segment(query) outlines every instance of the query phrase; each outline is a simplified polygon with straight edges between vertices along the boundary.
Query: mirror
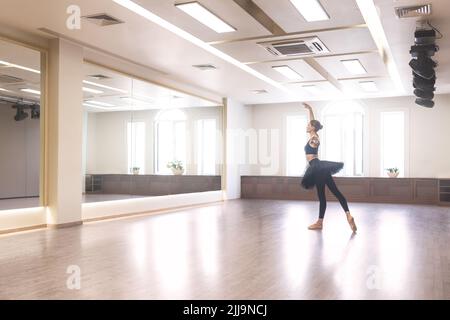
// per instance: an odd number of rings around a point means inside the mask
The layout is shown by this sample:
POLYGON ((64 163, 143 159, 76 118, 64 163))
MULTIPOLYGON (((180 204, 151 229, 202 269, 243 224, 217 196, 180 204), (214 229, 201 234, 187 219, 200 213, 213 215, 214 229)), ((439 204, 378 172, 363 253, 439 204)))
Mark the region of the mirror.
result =
POLYGON ((0 173, 0 210, 7 210, 40 206, 40 177, 41 137, 40 133, 41 123, 40 117, 41 109, 41 53, 37 51, 9 42, 0 40, 0 173))
POLYGON ((93 202, 197 192, 221 190, 222 158, 222 107, 213 102, 147 82, 90 64, 85 64, 85 79, 83 83, 84 99, 83 107, 84 115, 83 172, 85 173, 83 193, 85 202, 93 202))

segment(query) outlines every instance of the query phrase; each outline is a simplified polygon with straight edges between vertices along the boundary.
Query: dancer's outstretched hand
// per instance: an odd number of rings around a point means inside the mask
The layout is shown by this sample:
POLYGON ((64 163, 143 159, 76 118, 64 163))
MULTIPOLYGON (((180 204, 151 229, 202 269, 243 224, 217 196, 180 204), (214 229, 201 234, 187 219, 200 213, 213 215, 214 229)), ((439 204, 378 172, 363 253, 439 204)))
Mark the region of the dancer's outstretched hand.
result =
POLYGON ((303 103, 303 106, 307 109, 311 110, 312 108, 309 104, 305 103, 303 103))

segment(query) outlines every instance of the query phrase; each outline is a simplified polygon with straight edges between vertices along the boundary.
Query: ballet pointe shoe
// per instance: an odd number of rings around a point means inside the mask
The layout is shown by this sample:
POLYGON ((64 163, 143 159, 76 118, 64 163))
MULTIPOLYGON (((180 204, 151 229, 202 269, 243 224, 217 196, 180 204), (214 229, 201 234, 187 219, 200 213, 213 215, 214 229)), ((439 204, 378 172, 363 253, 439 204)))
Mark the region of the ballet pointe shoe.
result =
POLYGON ((322 230, 323 226, 323 221, 324 220, 320 219, 315 223, 313 224, 308 227, 309 230, 322 230))
POLYGON ((350 213, 346 213, 347 216, 347 220, 350 226, 350 227, 355 234, 357 230, 357 227, 355 223, 354 219, 351 215, 350 213))

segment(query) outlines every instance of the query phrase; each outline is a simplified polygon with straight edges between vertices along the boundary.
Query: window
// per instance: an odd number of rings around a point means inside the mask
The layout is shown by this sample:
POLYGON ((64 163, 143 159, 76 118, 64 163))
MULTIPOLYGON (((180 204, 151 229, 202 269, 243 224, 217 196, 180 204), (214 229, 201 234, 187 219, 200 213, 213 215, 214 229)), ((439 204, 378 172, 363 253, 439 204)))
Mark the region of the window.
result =
POLYGON ((128 167, 129 173, 136 173, 145 174, 145 122, 128 122, 127 127, 127 134, 128 156, 128 167))
POLYGON ((305 169, 306 163, 306 159, 304 153, 304 146, 306 145, 307 139, 306 129, 307 123, 307 116, 288 116, 286 126, 287 130, 286 131, 286 175, 291 176, 298 176, 302 175, 305 169))
POLYGON ((158 174, 170 174, 171 170, 167 168, 167 164, 172 161, 182 161, 184 168, 186 164, 186 116, 181 110, 175 109, 171 109, 169 110, 164 110, 159 113, 156 118, 155 133, 155 145, 156 149, 155 156, 155 172, 158 174))
POLYGON ((324 128, 323 153, 324 159, 332 161, 339 161, 345 163, 344 168, 338 175, 353 176, 363 176, 363 124, 364 116, 363 109, 357 104, 353 102, 341 102, 330 105, 324 110, 323 117, 324 128))
POLYGON ((204 175, 216 175, 216 119, 203 119, 197 121, 197 174, 204 175))
POLYGON ((405 128, 405 115, 403 111, 396 112, 381 112, 381 176, 386 176, 386 169, 395 167, 399 169, 399 176, 404 176, 405 170, 405 156, 404 158, 405 150, 405 134, 404 136, 405 128))

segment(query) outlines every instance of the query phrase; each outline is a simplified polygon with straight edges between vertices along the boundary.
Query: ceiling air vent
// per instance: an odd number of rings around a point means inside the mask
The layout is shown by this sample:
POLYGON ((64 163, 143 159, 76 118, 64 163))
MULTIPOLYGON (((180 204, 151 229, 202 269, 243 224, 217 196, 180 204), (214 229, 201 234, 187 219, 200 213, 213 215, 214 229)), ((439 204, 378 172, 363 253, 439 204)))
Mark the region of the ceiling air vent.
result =
POLYGON ((264 94, 268 93, 267 90, 262 89, 258 89, 256 90, 252 90, 250 91, 254 94, 264 94))
POLYGON ((88 75, 88 77, 93 79, 100 80, 110 79, 110 77, 100 74, 96 74, 92 75, 88 75))
POLYGON ((96 24, 100 26, 107 26, 119 24, 124 23, 124 22, 109 15, 104 13, 100 14, 98 14, 86 16, 83 17, 83 19, 96 24))
POLYGON ((218 69, 213 65, 209 64, 202 64, 198 65, 194 65, 192 66, 203 71, 212 70, 218 69))
POLYGON ((23 83, 24 81, 23 79, 8 75, 2 74, 0 74, 0 83, 4 84, 8 84, 23 83))
POLYGON ((424 5, 419 5, 413 6, 399 7, 395 8, 396 17, 401 18, 418 17, 430 15, 431 13, 431 4, 428 4, 424 5))
POLYGON ((329 51, 326 47, 321 41, 318 37, 311 37, 309 38, 293 39, 275 42, 263 42, 258 44, 262 46, 269 52, 273 55, 278 56, 287 56, 310 55, 328 53, 329 51))

